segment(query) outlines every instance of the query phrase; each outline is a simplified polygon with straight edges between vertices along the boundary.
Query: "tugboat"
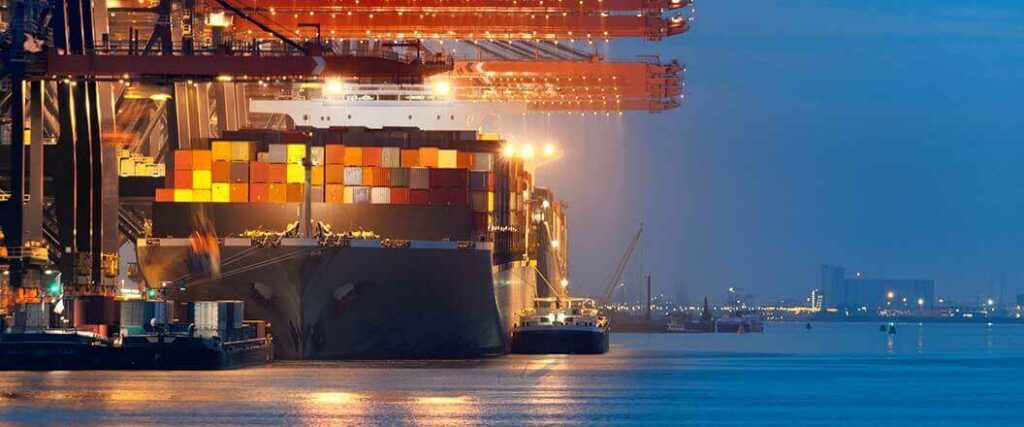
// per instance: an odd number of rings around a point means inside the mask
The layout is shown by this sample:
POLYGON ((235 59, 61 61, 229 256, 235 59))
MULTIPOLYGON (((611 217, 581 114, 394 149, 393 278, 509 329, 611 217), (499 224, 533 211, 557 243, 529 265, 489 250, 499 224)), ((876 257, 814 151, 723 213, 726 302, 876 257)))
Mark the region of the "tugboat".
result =
POLYGON ((518 354, 603 354, 609 350, 609 326, 606 318, 598 315, 598 311, 592 299, 583 298, 551 297, 549 298, 535 298, 535 308, 523 310, 520 316, 520 323, 513 329, 510 352, 518 354))
POLYGON ((724 333, 759 333, 764 331, 764 323, 760 315, 752 312, 740 310, 734 312, 730 315, 722 318, 717 321, 717 332, 724 333))

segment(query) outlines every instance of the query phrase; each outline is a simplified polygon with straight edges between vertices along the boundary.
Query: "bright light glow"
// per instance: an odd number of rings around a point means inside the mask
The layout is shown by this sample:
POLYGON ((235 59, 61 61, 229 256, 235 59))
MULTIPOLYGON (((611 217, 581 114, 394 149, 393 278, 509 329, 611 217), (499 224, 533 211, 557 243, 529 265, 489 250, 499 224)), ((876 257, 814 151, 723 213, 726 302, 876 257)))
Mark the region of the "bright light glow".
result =
POLYGON ((173 97, 169 94, 161 93, 154 93, 149 96, 149 99, 156 102, 164 102, 171 99, 173 97))
POLYGON ((49 269, 44 270, 44 272, 45 275, 49 275, 53 274, 53 270, 49 269))
POLYGON ((229 75, 220 75, 216 77, 216 80, 220 82, 229 82, 233 81, 233 77, 229 75))
POLYGON ((889 291, 887 294, 887 298, 889 299, 893 299, 895 297, 895 293, 893 291, 889 291))
POLYGON ((562 278, 560 282, 563 288, 567 287, 569 283, 569 282, 566 278, 562 278))
POLYGON ((323 88, 323 93, 329 96, 338 96, 344 93, 345 89, 345 84, 341 79, 337 78, 326 78, 323 88))
POLYGON ((206 25, 213 27, 226 27, 231 26, 232 22, 231 18, 227 16, 224 12, 212 12, 207 15, 206 20, 206 25))
POLYGON ((919 298, 918 300, 918 304, 919 306, 923 306, 925 304, 925 300, 923 298, 919 298))
POLYGON ((550 202, 546 199, 542 201, 542 207, 545 208, 549 208, 550 206, 550 202))
POLYGON ((514 157, 516 154, 516 147, 512 144, 507 144, 503 147, 502 154, 506 157, 514 157))
POLYGON ((528 144, 523 147, 520 154, 522 158, 526 159, 530 159, 534 157, 535 151, 535 150, 533 146, 528 144))
POLYGON ((558 240, 552 240, 550 243, 552 248, 556 249, 559 248, 560 244, 560 241, 558 240))
POLYGON ((440 405, 461 404, 470 402, 470 398, 466 396, 457 396, 453 397, 441 396, 432 396, 430 397, 420 397, 416 399, 416 403, 431 405, 440 405))
POLYGON ((555 153, 555 149, 554 145, 550 144, 548 144, 544 146, 544 148, 543 152, 545 157, 552 157, 555 153))
POLYGON ((357 401, 361 398, 358 394, 341 392, 319 392, 317 393, 312 393, 311 400, 317 403, 328 404, 342 404, 351 403, 357 401))
POLYGON ((432 90, 436 96, 444 97, 448 96, 451 92, 452 87, 450 82, 446 80, 437 80, 432 85, 432 90))
POLYGON ((991 306, 994 305, 994 300, 992 299, 988 299, 987 301, 987 305, 991 306))

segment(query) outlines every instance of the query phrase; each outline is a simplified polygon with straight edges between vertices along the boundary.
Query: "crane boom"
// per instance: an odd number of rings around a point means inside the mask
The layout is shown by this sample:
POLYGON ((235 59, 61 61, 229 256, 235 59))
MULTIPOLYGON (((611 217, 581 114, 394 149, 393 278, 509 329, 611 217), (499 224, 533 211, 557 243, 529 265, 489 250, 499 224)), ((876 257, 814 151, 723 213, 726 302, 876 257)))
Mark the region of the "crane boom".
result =
POLYGON ((600 300, 600 304, 606 305, 610 302, 618 283, 621 278, 632 255, 641 238, 643 231, 643 225, 641 224, 637 232, 629 244, 622 258, 619 262, 615 270, 610 277, 608 284, 600 300))

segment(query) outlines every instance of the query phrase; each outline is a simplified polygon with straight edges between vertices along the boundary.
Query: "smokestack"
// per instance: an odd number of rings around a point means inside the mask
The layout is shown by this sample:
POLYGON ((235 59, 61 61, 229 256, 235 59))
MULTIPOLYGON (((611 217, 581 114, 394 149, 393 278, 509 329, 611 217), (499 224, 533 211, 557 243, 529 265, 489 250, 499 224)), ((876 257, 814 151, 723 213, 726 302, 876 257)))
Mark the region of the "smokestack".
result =
POLYGON ((646 297, 645 316, 645 320, 649 323, 651 320, 651 274, 647 272, 646 281, 647 281, 646 286, 646 297))

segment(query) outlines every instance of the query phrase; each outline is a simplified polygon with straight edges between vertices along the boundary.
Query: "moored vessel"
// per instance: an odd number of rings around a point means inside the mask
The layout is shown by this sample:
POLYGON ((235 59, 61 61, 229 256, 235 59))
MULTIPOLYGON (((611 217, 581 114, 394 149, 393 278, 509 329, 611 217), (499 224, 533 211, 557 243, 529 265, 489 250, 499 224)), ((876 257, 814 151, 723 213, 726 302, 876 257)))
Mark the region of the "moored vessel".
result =
POLYGON ((521 354, 603 354, 609 350, 609 326, 606 318, 599 315, 592 299, 562 297, 536 298, 535 307, 523 311, 517 326, 513 329, 511 343, 511 352, 521 354))

